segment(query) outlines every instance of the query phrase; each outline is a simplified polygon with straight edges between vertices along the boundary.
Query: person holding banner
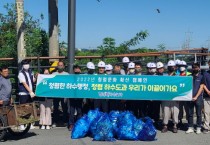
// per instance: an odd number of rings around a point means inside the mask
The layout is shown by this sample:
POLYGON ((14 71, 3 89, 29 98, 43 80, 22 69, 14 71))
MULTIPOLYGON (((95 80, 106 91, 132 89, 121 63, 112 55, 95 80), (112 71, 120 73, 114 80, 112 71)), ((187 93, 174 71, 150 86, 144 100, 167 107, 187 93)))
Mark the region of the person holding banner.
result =
MULTIPOLYGON (((62 120, 64 124, 67 122, 67 105, 65 101, 64 102, 64 98, 54 98, 53 101, 53 114, 54 122, 53 127, 56 127, 56 124, 60 121, 59 114, 59 104, 61 101, 61 105, 63 113, 63 120, 62 120)), ((68 73, 64 71, 65 69, 65 65, 63 61, 59 61, 57 64, 57 71, 52 73, 54 75, 68 75, 68 73)))
MULTIPOLYGON (((171 117, 172 114, 173 125, 174 124, 172 131, 173 133, 177 133, 178 132, 177 127, 178 122, 179 106, 179 102, 177 101, 162 101, 163 115, 163 127, 161 131, 162 133, 166 133, 168 130, 168 124, 169 120, 171 117)), ((175 70, 176 66, 175 62, 173 60, 169 60, 171 61, 168 61, 167 65, 168 69, 168 76, 176 76, 175 70)))
MULTIPOLYGON (((20 104, 30 103, 32 102, 34 97, 35 97, 35 94, 33 90, 34 83, 36 80, 30 68, 29 60, 23 60, 21 61, 22 69, 19 73, 18 76, 19 83, 18 84, 19 94, 19 98, 20 104)), ((20 130, 24 130, 25 129, 24 125, 20 125, 20 130)), ((32 124, 31 127, 31 129, 34 129, 35 128, 32 124)))
MULTIPOLYGON (((73 131, 72 130, 76 121, 82 117, 82 107, 83 99, 81 98, 69 98, 69 129, 68 127, 69 131, 73 131)), ((74 65, 73 68, 74 74, 81 74, 81 71, 80 66, 76 65, 74 65)))
MULTIPOLYGON (((40 119, 39 123, 41 127, 41 129, 50 129, 51 124, 52 126, 52 120, 51 113, 52 101, 54 101, 50 98, 42 97, 39 98, 40 104, 40 119)), ((49 75, 50 73, 48 69, 44 69, 44 73, 45 75, 49 75)))
MULTIPOLYGON (((94 109, 94 106, 93 99, 84 99, 83 102, 84 103, 83 108, 83 112, 84 114, 89 113, 87 112, 91 109, 94 109)), ((87 73, 85 74, 91 75, 95 75, 95 66, 93 62, 88 62, 86 66, 87 68, 87 73)))
MULTIPOLYGON (((109 113, 108 112, 108 99, 94 99, 94 107, 95 109, 98 108, 103 112, 109 113)), ((106 67, 105 62, 101 61, 100 61, 98 64, 98 75, 106 75, 105 70, 105 65, 106 67)))
MULTIPOLYGON (((188 101, 180 101, 179 104, 179 117, 178 115, 179 119, 179 124, 178 124, 181 128, 183 125, 182 121, 184 112, 185 110, 186 114, 186 119, 188 119, 189 113, 188 101)), ((178 66, 179 76, 190 76, 191 74, 191 73, 187 71, 187 64, 186 62, 182 60, 183 61, 179 61, 178 66)))

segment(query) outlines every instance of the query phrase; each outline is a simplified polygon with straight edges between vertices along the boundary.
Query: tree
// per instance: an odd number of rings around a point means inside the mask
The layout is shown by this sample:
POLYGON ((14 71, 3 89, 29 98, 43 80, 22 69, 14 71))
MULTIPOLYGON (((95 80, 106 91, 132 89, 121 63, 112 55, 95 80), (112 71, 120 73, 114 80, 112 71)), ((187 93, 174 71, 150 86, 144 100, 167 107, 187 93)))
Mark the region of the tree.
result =
MULTIPOLYGON (((16 58, 17 54, 17 43, 16 22, 16 9, 14 4, 6 4, 3 9, 6 9, 6 14, 4 14, 0 13, 0 56, 1 58, 12 57, 16 58)), ((27 55, 28 57, 33 56, 48 56, 48 36, 45 30, 42 29, 40 25, 40 20, 38 19, 33 18, 28 12, 24 12, 25 22, 25 26, 24 24, 25 30, 25 44, 27 55)), ((9 63, 11 66, 11 62, 6 62, 7 66, 9 63)), ((15 64, 17 63, 13 63, 13 65, 15 64)))
POLYGON ((158 50, 158 51, 162 52, 166 50, 166 48, 165 44, 162 43, 157 46, 158 50))
POLYGON ((98 48, 102 55, 109 55, 114 53, 116 47, 115 46, 116 42, 115 44, 115 39, 114 39, 110 37, 107 37, 103 39, 103 44, 100 46, 98 48))

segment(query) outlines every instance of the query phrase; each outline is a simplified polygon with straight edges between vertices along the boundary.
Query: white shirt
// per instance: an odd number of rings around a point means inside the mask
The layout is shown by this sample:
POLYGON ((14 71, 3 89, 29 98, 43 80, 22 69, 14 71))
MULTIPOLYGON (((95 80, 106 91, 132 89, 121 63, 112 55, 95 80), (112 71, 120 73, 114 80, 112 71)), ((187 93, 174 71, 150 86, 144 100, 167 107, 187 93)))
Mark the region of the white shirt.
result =
MULTIPOLYGON (((26 84, 26 80, 24 74, 21 72, 19 72, 18 77, 20 83, 24 83, 25 82, 26 84)), ((33 87, 31 81, 33 81, 34 79, 34 78, 33 76, 33 80, 32 80, 31 79, 28 72, 25 71, 27 78, 28 78, 29 86, 30 89, 33 90, 33 87)), ((29 95, 29 93, 21 92, 19 92, 19 95, 29 95)))

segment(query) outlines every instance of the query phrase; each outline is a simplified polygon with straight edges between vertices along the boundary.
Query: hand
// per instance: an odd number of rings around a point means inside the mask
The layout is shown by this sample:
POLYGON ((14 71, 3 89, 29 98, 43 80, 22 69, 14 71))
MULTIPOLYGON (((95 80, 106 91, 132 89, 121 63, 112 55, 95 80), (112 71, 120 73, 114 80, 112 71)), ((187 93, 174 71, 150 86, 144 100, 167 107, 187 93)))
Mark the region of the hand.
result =
POLYGON ((209 91, 207 93, 210 97, 210 91, 209 91))
POLYGON ((31 92, 29 93, 31 97, 32 98, 36 97, 35 96, 34 92, 31 92))
POLYGON ((197 99, 198 98, 194 97, 193 96, 192 101, 196 101, 197 99))

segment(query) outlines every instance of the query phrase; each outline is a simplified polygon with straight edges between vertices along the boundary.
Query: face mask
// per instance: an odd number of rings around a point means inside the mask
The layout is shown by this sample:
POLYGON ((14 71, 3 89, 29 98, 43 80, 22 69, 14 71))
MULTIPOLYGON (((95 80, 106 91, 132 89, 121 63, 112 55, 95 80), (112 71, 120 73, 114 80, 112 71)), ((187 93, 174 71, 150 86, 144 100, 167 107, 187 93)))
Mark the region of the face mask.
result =
POLYGON ((25 64, 24 66, 23 64, 23 69, 26 70, 28 70, 30 66, 29 64, 25 64))
POLYGON ((134 74, 135 70, 136 69, 129 69, 130 74, 134 74))
POLYGON ((112 74, 112 71, 106 71, 106 74, 112 74))
POLYGON ((156 69, 154 68, 150 70, 151 73, 155 73, 156 71, 156 69))
POLYGON ((180 71, 182 72, 186 70, 186 68, 184 67, 180 67, 180 71))
POLYGON ((199 70, 193 70, 192 73, 194 74, 198 74, 199 72, 199 70))
POLYGON ((63 67, 58 67, 58 72, 61 72, 65 69, 63 67))
POLYGON ((80 72, 74 72, 74 74, 80 74, 80 72))
POLYGON ((171 72, 175 71, 175 68, 173 67, 168 67, 168 71, 171 72))
POLYGON ((136 70, 135 68, 136 73, 141 73, 142 69, 141 68, 137 68, 136 70))
POLYGON ((114 70, 113 73, 116 74, 120 74, 120 71, 118 71, 114 70))
POLYGON ((94 73, 94 69, 89 69, 88 72, 88 74, 93 74, 94 73))

